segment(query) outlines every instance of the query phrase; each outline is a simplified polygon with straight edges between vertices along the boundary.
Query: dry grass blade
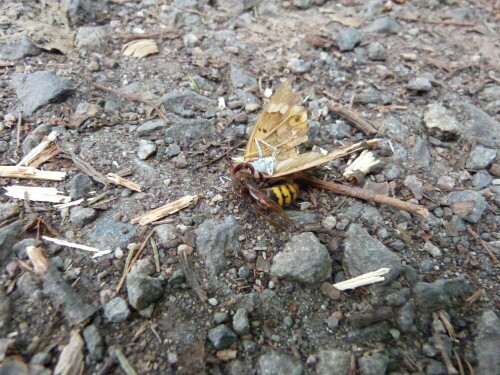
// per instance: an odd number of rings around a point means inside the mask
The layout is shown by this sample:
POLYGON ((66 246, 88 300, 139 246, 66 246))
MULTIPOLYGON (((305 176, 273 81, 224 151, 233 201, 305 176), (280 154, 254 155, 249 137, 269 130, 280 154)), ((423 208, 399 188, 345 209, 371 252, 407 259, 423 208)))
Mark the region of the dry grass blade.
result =
POLYGON ((439 311, 438 316, 439 314, 439 317, 446 329, 449 337, 454 340, 456 339, 456 337, 453 326, 452 325, 446 317, 443 311, 439 311))
POLYGON ((122 48, 122 54, 125 56, 130 56, 138 58, 141 58, 149 55, 158 53, 159 51, 155 41, 151 39, 139 39, 141 40, 136 40, 126 43, 122 48))
POLYGON ((451 360, 448 355, 443 343, 441 337, 438 332, 434 329, 433 331, 433 335, 434 343, 436 347, 439 351, 447 369, 447 373, 450 375, 458 375, 459 373, 454 367, 451 360))
POLYGON ((158 208, 150 211, 142 215, 132 219, 130 223, 134 224, 138 223, 142 225, 146 225, 151 223, 162 218, 177 212, 187 207, 192 203, 198 199, 204 197, 201 195, 195 195, 191 196, 189 195, 181 198, 175 201, 158 208))
POLYGON ((36 168, 24 166, 0 166, 0 177, 9 178, 31 179, 34 180, 59 181, 64 180, 66 176, 66 172, 52 171, 45 171, 36 169, 36 168))
POLYGON ((128 360, 119 348, 115 348, 113 351, 119 364, 121 368, 125 373, 127 375, 137 375, 137 373, 133 368, 128 360))
POLYGON ((190 247, 181 245, 178 252, 180 265, 188 283, 193 289, 199 298, 203 302, 205 302, 209 299, 201 287, 195 270, 191 259, 192 251, 190 247))
POLYGON ((470 306, 473 304, 484 294, 484 290, 482 289, 480 289, 475 292, 469 297, 466 300, 467 304, 470 306))
POLYGON ((452 351, 453 353, 459 369, 458 370, 460 374, 461 375, 465 375, 465 371, 460 357, 458 353, 454 348, 452 351))
POLYGON ((32 263, 34 268, 35 273, 40 276, 44 274, 49 266, 49 262, 46 256, 42 247, 28 246, 27 249, 27 253, 28 257, 32 263))
POLYGON ((31 201, 47 202, 56 203, 68 203, 72 199, 68 196, 63 196, 56 188, 44 187, 39 187, 23 186, 13 185, 5 187, 6 193, 7 196, 18 199, 26 199, 26 197, 31 201))
POLYGON ((366 273, 357 277, 347 280, 334 284, 333 285, 336 289, 341 290, 354 289, 358 287, 383 281, 386 279, 382 275, 387 274, 390 270, 390 268, 383 268, 372 272, 366 273))
POLYGON ((351 26, 355 28, 357 28, 361 26, 362 25, 362 21, 353 17, 347 17, 341 16, 334 14, 332 14, 328 17, 334 22, 336 22, 341 24, 345 26, 351 26))
POLYGON ((82 159, 72 151, 68 151, 74 164, 83 172, 88 175, 95 180, 107 186, 108 182, 105 176, 94 168, 94 167, 87 162, 82 159))
POLYGON ((83 374, 84 366, 83 358, 84 360, 83 349, 84 343, 80 335, 78 330, 73 331, 69 342, 62 351, 54 371, 54 375, 78 375, 83 374))
POLYGON ((18 166, 26 165, 30 163, 32 161, 41 153, 56 139, 59 134, 55 131, 52 131, 45 139, 28 153, 17 165, 18 166))
POLYGON ((118 175, 113 173, 109 173, 105 176, 109 181, 117 185, 123 186, 130 189, 131 190, 135 191, 140 192, 142 191, 140 185, 137 184, 118 175))

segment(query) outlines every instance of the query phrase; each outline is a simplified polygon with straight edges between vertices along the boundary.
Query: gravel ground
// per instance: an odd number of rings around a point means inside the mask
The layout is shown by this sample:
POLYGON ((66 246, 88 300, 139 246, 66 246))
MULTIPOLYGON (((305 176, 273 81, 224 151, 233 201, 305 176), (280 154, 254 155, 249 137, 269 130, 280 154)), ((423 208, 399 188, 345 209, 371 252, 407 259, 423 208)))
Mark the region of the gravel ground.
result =
MULTIPOLYGON (((499 274, 497 260, 500 250, 500 54, 498 1, 428 0, 404 1, 238 0, 175 0, 113 1, 69 0, 38 2, 7 0, 0 3, 0 156, 2 166, 14 166, 53 131, 57 132, 56 147, 36 167, 44 171, 67 172, 64 181, 0 178, 1 187, 16 185, 57 188, 74 206, 58 209, 53 203, 11 198, 3 188, 0 206, 0 374, 376 374, 500 374, 499 274), (285 78, 305 100, 311 128, 304 150, 317 146, 327 149, 376 137, 384 140, 374 151, 380 165, 357 183, 363 188, 425 206, 431 212, 426 219, 394 208, 316 190, 306 191, 286 210, 294 225, 277 232, 231 191, 227 153, 236 158, 266 100, 285 78), (188 195, 198 196, 189 206, 151 227, 130 222, 133 218, 188 195), (384 282, 341 292, 331 284, 384 267, 391 269, 384 282), (377 133, 368 135, 330 110, 332 101, 376 125, 377 133), (42 235, 110 251, 101 256, 49 242, 42 235), (142 192, 108 182, 106 175, 112 172, 140 185, 142 192), (143 57, 126 56, 125 44, 146 37, 151 41, 128 47, 143 57), (41 265, 34 261, 33 249, 42 249, 49 262, 41 265), (134 255, 140 254, 127 274, 127 266, 134 255)), ((316 177, 339 181, 350 160, 344 157, 312 172, 316 177)))

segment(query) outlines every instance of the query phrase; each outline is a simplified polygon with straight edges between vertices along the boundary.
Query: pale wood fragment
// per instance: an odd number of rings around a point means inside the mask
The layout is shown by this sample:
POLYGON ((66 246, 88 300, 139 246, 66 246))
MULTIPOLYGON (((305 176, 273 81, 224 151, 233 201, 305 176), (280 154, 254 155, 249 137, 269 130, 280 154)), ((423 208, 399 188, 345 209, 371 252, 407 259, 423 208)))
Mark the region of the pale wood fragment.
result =
POLYGON ((23 166, 0 166, 0 177, 9 178, 16 178, 38 180, 56 181, 60 181, 64 180, 66 176, 66 172, 52 171, 46 171, 37 169, 33 167, 23 166))
POLYGON ((181 198, 175 201, 150 211, 140 216, 136 217, 131 220, 131 223, 134 224, 138 223, 142 225, 146 225, 151 223, 162 218, 177 212, 187 207, 194 201, 203 196, 201 195, 189 195, 181 198))
POLYGON ((42 247, 38 246, 27 246, 27 253, 28 257, 32 263, 34 268, 35 273, 40 276, 44 274, 49 266, 49 262, 46 256, 42 247))
POLYGON ((17 165, 20 166, 29 164, 32 160, 33 160, 42 152, 56 139, 59 134, 55 131, 53 131, 47 136, 48 137, 44 140, 29 152, 17 165))
POLYGON ((71 335, 69 342, 62 351, 54 371, 54 375, 78 375, 83 374, 84 368, 84 355, 83 351, 84 343, 82 339, 78 330, 74 330, 71 335))
POLYGON ((59 245, 73 248, 91 252, 94 253, 93 257, 95 258, 104 255, 110 254, 112 250, 102 250, 92 247, 75 243, 72 243, 68 241, 58 239, 45 236, 42 236, 42 239, 59 245))
POLYGON ((358 287, 367 285, 372 284, 378 282, 384 281, 385 279, 382 275, 387 274, 390 270, 390 268, 383 268, 372 272, 366 273, 357 277, 341 282, 332 285, 337 289, 342 290, 353 289, 358 287))
POLYGON ((26 199, 26 195, 30 201, 35 201, 57 203, 67 203, 71 201, 71 199, 69 196, 65 196, 55 188, 49 187, 37 187, 23 186, 14 185, 5 187, 6 193, 7 196, 18 199, 26 199))
POLYGON ((142 191, 140 185, 113 173, 108 173, 106 177, 109 181, 117 185, 123 186, 130 189, 131 190, 135 191, 140 192, 142 191))

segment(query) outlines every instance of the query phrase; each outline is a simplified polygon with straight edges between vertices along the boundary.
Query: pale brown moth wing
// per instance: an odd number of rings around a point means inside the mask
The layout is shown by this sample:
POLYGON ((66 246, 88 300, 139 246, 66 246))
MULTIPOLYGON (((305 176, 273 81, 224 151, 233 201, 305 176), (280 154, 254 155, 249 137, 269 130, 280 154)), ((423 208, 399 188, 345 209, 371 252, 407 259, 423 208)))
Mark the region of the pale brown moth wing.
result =
POLYGON ((278 163, 272 177, 282 177, 294 173, 317 167, 325 163, 364 149, 375 146, 379 143, 378 139, 371 140, 362 142, 347 146, 344 146, 336 149, 330 153, 325 155, 318 152, 308 152, 301 154, 296 154, 292 157, 278 163))
POLYGON ((299 95, 293 92, 290 83, 287 81, 282 83, 276 92, 271 98, 260 115, 248 142, 244 157, 245 161, 263 157, 275 156, 277 160, 283 160, 290 157, 290 149, 295 153, 294 148, 307 140, 307 134, 309 127, 307 120, 307 113, 304 107, 300 106, 301 99, 299 95))

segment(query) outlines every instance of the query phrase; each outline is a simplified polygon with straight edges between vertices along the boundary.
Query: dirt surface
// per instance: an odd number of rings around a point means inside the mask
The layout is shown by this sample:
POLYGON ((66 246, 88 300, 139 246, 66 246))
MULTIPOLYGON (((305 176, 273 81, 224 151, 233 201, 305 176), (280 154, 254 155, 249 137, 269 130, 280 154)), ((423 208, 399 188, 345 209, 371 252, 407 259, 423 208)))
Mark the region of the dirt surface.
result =
MULTIPOLYGON (((73 201, 84 198, 80 205, 59 209, 49 203, 12 199, 2 192, 0 239, 1 285, 0 301, 1 373, 126 374, 386 374, 500 374, 499 285, 497 258, 500 247, 500 82, 499 3, 494 1, 242 1, 63 1, 67 8, 53 0, 44 5, 10 0, 0 3, 1 114, 0 121, 0 164, 15 165, 53 130, 59 133, 56 144, 61 151, 37 168, 67 173, 62 182, 1 178, 0 184, 58 188, 73 201), (397 209, 313 189, 305 189, 287 211, 295 224, 278 232, 232 191, 227 156, 238 157, 264 103, 285 78, 303 98, 311 128, 304 151, 316 146, 328 149, 377 137, 382 142, 374 151, 381 164, 357 183, 363 188, 425 206, 431 212, 426 219, 397 209), (201 195, 191 205, 152 227, 129 223, 133 218, 187 195, 201 195), (392 268, 386 282, 343 292, 333 290, 331 284, 383 267, 392 268), (378 134, 366 134, 328 110, 329 101, 347 107, 376 126, 378 134), (123 56, 122 46, 149 33, 159 52, 140 58, 123 56), (94 259, 91 253, 40 240, 45 235, 111 252, 94 259), (111 171, 141 185, 141 193, 103 181, 102 177, 111 171), (42 246, 51 266, 37 274, 28 246, 42 246), (145 247, 122 287, 117 290, 129 260, 145 247), (169 119, 167 124, 151 106, 155 105, 169 119)), ((334 161, 312 172, 318 178, 341 182, 344 169, 358 155, 334 161)))

